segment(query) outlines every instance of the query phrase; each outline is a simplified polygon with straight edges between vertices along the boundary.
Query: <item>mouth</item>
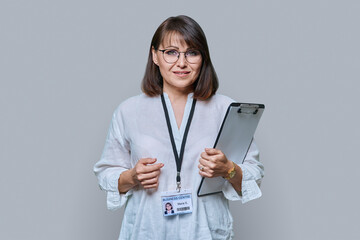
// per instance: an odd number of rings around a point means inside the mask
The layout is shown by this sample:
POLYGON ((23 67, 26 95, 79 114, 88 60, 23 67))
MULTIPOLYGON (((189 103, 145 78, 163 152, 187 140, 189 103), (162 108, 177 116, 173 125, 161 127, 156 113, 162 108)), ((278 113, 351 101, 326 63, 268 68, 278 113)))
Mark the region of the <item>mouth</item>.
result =
POLYGON ((182 77, 186 76, 190 74, 190 71, 173 71, 174 74, 178 76, 182 77))

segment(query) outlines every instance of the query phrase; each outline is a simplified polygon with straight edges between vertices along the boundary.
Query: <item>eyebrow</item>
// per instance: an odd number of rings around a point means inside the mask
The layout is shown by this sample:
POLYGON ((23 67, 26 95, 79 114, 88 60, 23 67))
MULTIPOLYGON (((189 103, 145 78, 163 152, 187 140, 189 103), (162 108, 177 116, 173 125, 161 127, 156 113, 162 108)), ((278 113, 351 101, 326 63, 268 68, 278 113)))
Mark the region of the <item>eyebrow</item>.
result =
POLYGON ((171 46, 167 46, 164 48, 174 48, 179 49, 179 47, 170 45, 171 46))
MULTIPOLYGON (((174 48, 178 50, 179 50, 179 47, 170 45, 171 46, 164 47, 164 49, 174 48)), ((196 49, 189 47, 184 51, 190 51, 188 50, 192 51, 190 50, 196 50, 196 49)))

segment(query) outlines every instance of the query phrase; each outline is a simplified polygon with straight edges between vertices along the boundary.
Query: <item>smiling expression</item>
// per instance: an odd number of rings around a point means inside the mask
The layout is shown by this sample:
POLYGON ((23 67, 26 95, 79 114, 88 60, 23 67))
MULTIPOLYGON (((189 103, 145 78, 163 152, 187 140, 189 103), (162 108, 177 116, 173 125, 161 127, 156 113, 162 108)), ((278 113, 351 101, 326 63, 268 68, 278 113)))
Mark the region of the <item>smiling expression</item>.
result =
POLYGON ((166 208, 168 211, 172 210, 172 205, 168 203, 166 204, 166 208))
MULTIPOLYGON (((175 63, 168 63, 164 60, 163 56, 163 52, 152 49, 153 58, 153 62, 158 66, 163 79, 163 91, 165 92, 174 91, 189 92, 193 91, 193 84, 197 79, 201 70, 202 60, 197 63, 191 63, 187 62, 183 53, 181 53, 178 59, 175 63)), ((190 49, 181 36, 177 33, 168 33, 164 38, 163 42, 160 44, 159 49, 171 49, 176 50, 180 52, 185 52, 190 49)))

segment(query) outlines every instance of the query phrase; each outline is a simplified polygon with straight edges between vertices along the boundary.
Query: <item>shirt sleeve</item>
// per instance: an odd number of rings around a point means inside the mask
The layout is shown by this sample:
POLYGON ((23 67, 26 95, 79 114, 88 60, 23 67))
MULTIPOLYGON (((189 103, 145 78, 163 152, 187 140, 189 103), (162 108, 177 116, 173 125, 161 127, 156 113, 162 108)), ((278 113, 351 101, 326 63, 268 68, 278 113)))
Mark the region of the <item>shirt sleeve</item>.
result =
POLYGON ((264 169, 263 165, 259 162, 259 151, 256 145, 253 140, 243 163, 239 165, 243 173, 241 191, 239 194, 228 181, 226 181, 222 190, 225 197, 229 200, 240 200, 244 203, 259 198, 262 194, 260 188, 261 180, 264 175, 264 169))
POLYGON ((114 113, 112 119, 109 129, 104 148, 101 158, 95 165, 93 170, 98 179, 98 182, 101 189, 107 192, 107 208, 110 210, 115 210, 119 208, 126 203, 128 197, 132 194, 132 190, 130 190, 125 194, 119 194, 118 189, 118 180, 121 173, 129 169, 131 165, 130 162, 130 149, 128 141, 124 137, 124 126, 121 112, 118 108, 114 113))

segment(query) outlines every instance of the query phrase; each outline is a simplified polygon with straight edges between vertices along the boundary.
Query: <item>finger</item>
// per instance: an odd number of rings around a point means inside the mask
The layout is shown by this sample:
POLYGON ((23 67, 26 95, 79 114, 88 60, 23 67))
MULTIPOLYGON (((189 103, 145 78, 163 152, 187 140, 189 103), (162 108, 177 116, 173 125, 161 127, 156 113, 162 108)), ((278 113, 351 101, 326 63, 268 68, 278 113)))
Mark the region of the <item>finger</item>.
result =
POLYGON ((148 185, 152 185, 157 183, 158 181, 158 177, 153 178, 149 179, 148 179, 141 182, 141 183, 143 186, 148 185))
POLYGON ((145 173, 156 171, 160 170, 164 165, 163 163, 157 163, 159 164, 147 165, 143 167, 145 173))
POLYGON ((199 163, 204 166, 205 169, 214 169, 218 166, 217 165, 215 162, 206 160, 201 158, 200 157, 199 163))
POLYGON ((199 161, 200 165, 205 166, 203 167, 207 167, 209 165, 209 161, 202 158, 200 158, 199 161))
POLYGON ((200 171, 204 171, 205 170, 205 166, 204 166, 200 164, 199 163, 198 167, 200 171))
POLYGON ((152 164, 156 162, 158 160, 155 158, 142 158, 138 161, 141 163, 147 165, 148 164, 152 164))
POLYGON ((140 176, 144 174, 149 174, 153 172, 159 172, 156 174, 160 174, 160 170, 164 165, 163 163, 159 163, 159 164, 150 165, 148 166, 140 164, 137 164, 135 168, 135 172, 138 179, 139 180, 141 180, 141 178, 140 176))
POLYGON ((137 177, 140 182, 142 182, 142 181, 150 179, 155 178, 160 175, 160 171, 158 170, 159 171, 155 171, 148 173, 143 173, 138 175, 138 177, 137 177))
POLYGON ((208 160, 210 159, 208 158, 212 157, 205 152, 202 152, 200 156, 201 156, 201 158, 208 160))
POLYGON ((198 167, 201 172, 204 172, 208 170, 208 168, 206 168, 206 166, 199 164, 198 167))
POLYGON ((205 148, 205 152, 209 155, 215 155, 223 153, 220 151, 222 150, 220 150, 213 148, 205 148))
POLYGON ((205 152, 204 151, 201 155, 201 159, 202 157, 203 159, 208 161, 215 162, 218 160, 219 156, 220 155, 210 155, 205 152))
POLYGON ((209 152, 213 150, 215 150, 212 155, 207 153, 208 152, 204 152, 201 156, 205 159, 207 160, 215 163, 220 161, 221 162, 227 162, 227 159, 225 155, 221 150, 216 149, 213 149, 209 150, 209 152))
POLYGON ((158 183, 154 184, 143 186, 145 190, 146 189, 157 188, 158 187, 158 183))
POLYGON ((221 175, 217 172, 211 169, 206 169, 206 167, 203 171, 199 171, 199 174, 204 177, 211 178, 216 177, 221 175))
POLYGON ((211 174, 208 173, 204 171, 199 171, 199 174, 203 177, 211 178, 212 177, 211 174))
POLYGON ((202 171, 203 172, 209 173, 212 176, 210 177, 214 177, 214 174, 218 174, 221 169, 220 165, 219 165, 215 163, 210 161, 206 161, 200 160, 200 165, 203 165, 204 167, 202 171))

